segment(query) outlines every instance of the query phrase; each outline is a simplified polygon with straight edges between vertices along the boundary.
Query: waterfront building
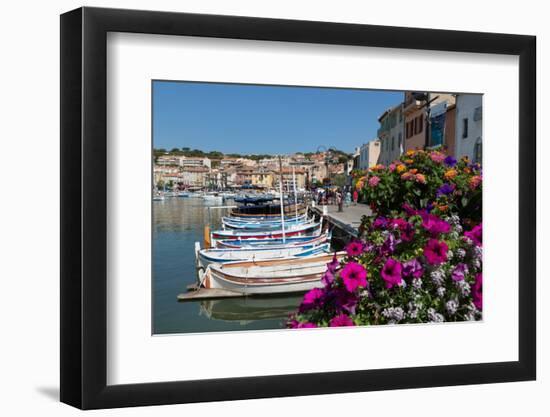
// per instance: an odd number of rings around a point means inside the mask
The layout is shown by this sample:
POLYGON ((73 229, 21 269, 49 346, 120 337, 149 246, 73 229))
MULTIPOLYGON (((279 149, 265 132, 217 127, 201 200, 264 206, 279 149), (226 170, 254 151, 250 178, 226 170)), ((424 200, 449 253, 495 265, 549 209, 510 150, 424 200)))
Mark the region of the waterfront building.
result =
POLYGON ((419 93, 407 91, 404 96, 404 105, 403 109, 404 117, 404 150, 448 148, 453 154, 454 144, 453 130, 452 128, 455 118, 455 112, 453 109, 455 105, 456 99, 453 94, 445 93, 422 93, 424 97, 420 98, 419 93), (429 126, 426 120, 427 114, 426 107, 429 102, 430 122, 429 126), (427 136, 426 129, 429 129, 427 136))
POLYGON ((182 169, 181 174, 181 182, 184 186, 189 187, 203 187, 207 185, 207 177, 210 172, 209 168, 202 166, 187 166, 182 169))
MULTIPOLYGON (((285 192, 293 192, 294 188, 294 178, 295 182, 296 190, 304 190, 306 187, 306 177, 307 175, 306 170, 302 169, 294 168, 294 176, 293 173, 293 169, 288 167, 282 169, 283 184, 283 188, 285 192)), ((281 174, 278 170, 273 173, 273 188, 278 191, 280 182, 281 174)))
POLYGON ((209 158, 205 157, 185 157, 185 156, 180 159, 180 166, 185 168, 188 167, 205 167, 209 169, 211 168, 211 161, 209 158))
POLYGON ((262 188, 272 188, 274 183, 274 176, 272 171, 263 168, 251 167, 243 167, 237 170, 235 184, 238 186, 252 186, 262 188))
POLYGON ((358 160, 358 164, 357 168, 363 170, 367 169, 377 164, 379 159, 380 153, 380 139, 374 139, 360 146, 360 151, 358 160))
POLYGON ((458 94, 456 98, 456 157, 466 156, 473 162, 482 163, 482 95, 478 94, 458 94))
POLYGON ((167 154, 169 155, 164 155, 158 156, 156 161, 156 165, 161 166, 181 166, 180 162, 183 157, 184 156, 179 155, 175 155, 167 154))
POLYGON ((378 130, 378 137, 380 141, 380 150, 378 162, 382 164, 387 165, 398 158, 403 152, 404 118, 403 111, 403 103, 400 104, 385 111, 379 118, 380 127, 378 130))
POLYGON ((451 156, 456 157, 456 104, 450 104, 446 109, 446 114, 444 140, 445 149, 447 154, 451 156))

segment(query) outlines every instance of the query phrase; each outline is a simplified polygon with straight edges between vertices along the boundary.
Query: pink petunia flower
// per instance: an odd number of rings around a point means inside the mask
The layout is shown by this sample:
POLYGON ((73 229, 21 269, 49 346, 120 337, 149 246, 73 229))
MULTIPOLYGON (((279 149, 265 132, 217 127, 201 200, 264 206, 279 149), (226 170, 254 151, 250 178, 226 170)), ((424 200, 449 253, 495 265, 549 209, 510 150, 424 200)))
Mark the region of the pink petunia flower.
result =
POLYGON ((380 180, 381 179, 377 176, 372 176, 368 181, 368 185, 371 187, 375 187, 379 184, 380 180))
POLYGON ((402 282, 402 265, 399 261, 389 258, 384 265, 381 271, 381 275, 385 282, 386 289, 391 289, 394 285, 400 285, 402 282))
POLYGON ((361 255, 363 253, 365 246, 363 242, 359 240, 353 240, 346 245, 346 251, 348 255, 348 256, 352 257, 361 255))
POLYGON ((448 233, 451 229, 450 224, 436 216, 431 214, 424 214, 423 217, 423 221, 422 226, 433 236, 437 236, 442 233, 448 233))
POLYGON ((475 226, 472 230, 465 232, 464 235, 465 236, 473 241, 476 246, 482 246, 482 224, 475 226))
POLYGON ((330 320, 329 325, 331 327, 338 327, 355 326, 354 322, 353 321, 350 317, 345 314, 341 314, 337 316, 336 316, 330 320))
POLYGON ((361 287, 367 287, 367 272, 365 268, 360 264, 355 262, 350 262, 342 269, 341 274, 342 279, 346 288, 349 292, 353 292, 356 288, 361 287))
POLYGON ((482 287, 482 273, 478 273, 475 277, 475 282, 472 288, 472 294, 473 302, 476 308, 481 311, 483 306, 482 287))
POLYGON ((432 265, 438 265, 447 261, 447 257, 448 247, 444 241, 440 241, 436 239, 430 239, 427 244, 424 248, 424 255, 428 263, 432 265))
POLYGON ((300 311, 304 311, 321 306, 323 298, 323 291, 319 288, 313 288, 305 294, 300 307, 300 311))

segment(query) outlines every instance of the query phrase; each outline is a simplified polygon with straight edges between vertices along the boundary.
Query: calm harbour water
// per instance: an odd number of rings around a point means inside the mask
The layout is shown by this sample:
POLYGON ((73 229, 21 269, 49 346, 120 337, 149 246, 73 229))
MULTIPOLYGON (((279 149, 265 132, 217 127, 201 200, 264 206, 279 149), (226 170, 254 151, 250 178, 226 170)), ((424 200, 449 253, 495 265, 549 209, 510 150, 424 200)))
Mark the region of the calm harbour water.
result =
POLYGON ((167 197, 164 201, 153 201, 153 334, 208 332, 219 331, 274 329, 284 328, 284 322, 290 313, 295 311, 301 300, 301 295, 237 298, 229 299, 183 302, 178 302, 177 295, 186 291, 186 286, 196 282, 194 244, 197 240, 202 244, 204 226, 208 224, 210 210, 210 221, 213 228, 220 228, 220 217, 228 212, 219 209, 207 210, 208 206, 221 205, 217 203, 206 203, 200 198, 167 197))

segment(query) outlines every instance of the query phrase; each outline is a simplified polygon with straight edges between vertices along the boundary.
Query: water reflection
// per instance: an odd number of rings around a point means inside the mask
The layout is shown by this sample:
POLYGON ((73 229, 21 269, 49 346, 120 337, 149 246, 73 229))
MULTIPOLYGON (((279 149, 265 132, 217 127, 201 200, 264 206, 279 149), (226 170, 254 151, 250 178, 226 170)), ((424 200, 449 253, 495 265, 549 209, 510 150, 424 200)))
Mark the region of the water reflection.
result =
POLYGON ((153 201, 153 334, 243 330, 275 329, 284 327, 284 323, 289 314, 297 308, 301 299, 301 295, 239 298, 188 302, 177 302, 177 295, 185 291, 187 285, 196 282, 196 276, 194 252, 194 241, 200 241, 202 246, 204 226, 209 223, 216 229, 221 226, 221 215, 228 215, 228 209, 207 209, 220 203, 205 203, 201 198, 189 198, 169 197, 162 201, 153 201))
POLYGON ((296 310, 296 306, 301 302, 302 295, 294 295, 293 296, 277 297, 250 297, 210 300, 202 301, 200 313, 211 319, 229 321, 247 322, 262 319, 279 319, 283 320, 296 310))

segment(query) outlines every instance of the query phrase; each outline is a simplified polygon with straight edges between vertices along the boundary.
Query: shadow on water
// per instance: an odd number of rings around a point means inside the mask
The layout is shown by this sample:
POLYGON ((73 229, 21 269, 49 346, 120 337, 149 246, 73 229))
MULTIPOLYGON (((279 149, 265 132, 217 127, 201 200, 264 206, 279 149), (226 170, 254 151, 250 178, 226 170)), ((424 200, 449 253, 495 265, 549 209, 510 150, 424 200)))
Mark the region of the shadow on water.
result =
POLYGON ((221 215, 227 215, 227 210, 213 209, 209 211, 202 199, 171 197, 153 204, 153 334, 190 333, 220 331, 279 329, 284 328, 287 317, 296 310, 302 298, 301 294, 261 297, 250 297, 182 302, 177 302, 177 295, 185 291, 188 285, 196 282, 194 243, 199 240, 202 246, 204 226, 210 222, 213 228, 221 227, 221 215))

